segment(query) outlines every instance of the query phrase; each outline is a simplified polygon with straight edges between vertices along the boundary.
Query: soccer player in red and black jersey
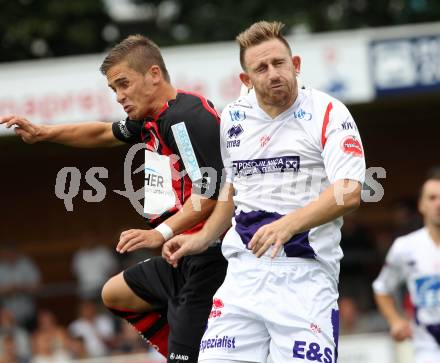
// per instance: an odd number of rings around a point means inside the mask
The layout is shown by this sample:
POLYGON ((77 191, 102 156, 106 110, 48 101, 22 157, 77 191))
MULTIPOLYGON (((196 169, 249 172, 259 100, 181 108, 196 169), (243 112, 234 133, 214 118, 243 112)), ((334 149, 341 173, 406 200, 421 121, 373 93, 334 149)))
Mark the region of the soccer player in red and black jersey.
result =
MULTIPOLYGON (((101 70, 128 116, 126 120, 114 123, 92 122, 79 124, 37 125, 20 116, 10 116, 0 117, 0 123, 10 127, 15 126, 15 132, 26 142, 50 141, 76 147, 90 147, 113 146, 122 143, 145 143, 146 149, 154 153, 167 156, 176 155, 169 164, 174 173, 180 172, 181 178, 172 180, 172 188, 176 196, 176 205, 171 207, 158 217, 148 220, 151 229, 123 231, 116 249, 122 253, 142 248, 158 248, 174 235, 191 232, 200 228, 215 206, 223 167, 219 148, 219 118, 211 103, 201 96, 175 89, 172 85, 159 48, 150 39, 137 35, 127 38, 113 48, 102 63, 101 70), (195 165, 201 168, 211 168, 216 171, 216 178, 207 177, 196 170, 195 165), (202 191, 209 197, 204 197, 202 191)), ((221 253, 219 244, 215 243, 203 254, 186 257, 175 270, 161 257, 155 257, 134 266, 111 278, 103 287, 102 296, 104 304, 115 314, 124 318, 138 330, 140 334, 166 356, 169 362, 197 362, 200 341, 206 326, 208 315, 211 309, 213 295, 224 279, 227 264, 221 253)), ((160 177, 152 176, 158 183, 160 177)))

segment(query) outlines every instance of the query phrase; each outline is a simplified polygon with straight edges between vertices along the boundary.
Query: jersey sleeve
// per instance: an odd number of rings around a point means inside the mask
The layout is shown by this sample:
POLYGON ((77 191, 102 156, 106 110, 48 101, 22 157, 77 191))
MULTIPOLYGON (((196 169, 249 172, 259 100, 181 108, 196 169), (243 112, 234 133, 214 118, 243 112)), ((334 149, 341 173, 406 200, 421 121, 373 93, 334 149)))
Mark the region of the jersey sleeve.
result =
POLYGON ((142 141, 141 134, 143 122, 141 121, 137 121, 131 120, 127 118, 126 120, 122 120, 118 122, 114 122, 112 125, 112 130, 115 137, 119 140, 126 143, 133 144, 137 143, 142 141))
POLYGON ((363 184, 365 177, 365 161, 362 143, 357 126, 347 108, 339 101, 334 99, 328 103, 323 122, 321 137, 322 155, 327 175, 330 182, 333 183, 337 180, 344 179, 349 179, 358 181, 363 184))
POLYGON ((379 275, 373 283, 373 289, 375 293, 382 294, 390 294, 394 293, 397 289, 405 280, 402 248, 401 244, 398 238, 393 244, 388 253, 384 264, 379 275))
POLYGON ((201 103, 192 110, 184 113, 180 111, 180 117, 169 121, 170 119, 164 120, 167 126, 161 125, 165 130, 162 134, 167 145, 180 157, 191 180, 193 185, 193 191, 198 194, 213 199, 217 199, 221 185, 223 165, 220 154, 219 131, 219 119, 214 109, 210 110, 206 107, 213 104, 205 106, 201 103))

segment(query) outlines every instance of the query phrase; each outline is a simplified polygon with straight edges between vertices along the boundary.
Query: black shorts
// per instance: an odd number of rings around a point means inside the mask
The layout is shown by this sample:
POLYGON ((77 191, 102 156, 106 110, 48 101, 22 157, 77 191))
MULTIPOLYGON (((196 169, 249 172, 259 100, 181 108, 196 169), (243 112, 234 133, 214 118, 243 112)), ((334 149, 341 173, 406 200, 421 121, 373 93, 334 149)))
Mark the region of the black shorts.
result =
POLYGON ((161 257, 154 257, 138 264, 124 271, 124 280, 136 295, 154 306, 155 310, 166 311, 170 331, 168 343, 169 356, 185 355, 189 358, 184 360, 189 363, 197 362, 200 342, 207 325, 207 321, 212 305, 212 297, 223 282, 226 274, 227 263, 222 254, 220 245, 216 244, 201 254, 197 255, 184 257, 177 268, 173 268, 161 257))

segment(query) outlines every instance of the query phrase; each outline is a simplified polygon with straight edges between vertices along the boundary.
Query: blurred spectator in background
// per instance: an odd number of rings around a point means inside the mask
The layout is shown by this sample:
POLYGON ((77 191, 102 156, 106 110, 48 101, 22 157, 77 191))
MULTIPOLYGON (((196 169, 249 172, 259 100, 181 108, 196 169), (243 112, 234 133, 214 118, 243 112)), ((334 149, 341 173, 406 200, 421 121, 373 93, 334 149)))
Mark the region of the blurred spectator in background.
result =
POLYGON ((30 258, 19 253, 14 243, 10 242, 6 243, 2 243, 0 247, 0 303, 6 308, 13 313, 16 320, 19 324, 24 326, 28 329, 32 328, 34 324, 35 310, 35 304, 34 295, 38 288, 40 283, 40 273, 37 267, 30 258))
POLYGON ((78 290, 79 296, 83 299, 100 299, 101 291, 102 287, 109 277, 118 272, 119 267, 115 252, 108 247, 99 243, 97 236, 90 234, 84 234, 83 239, 83 246, 74 254, 72 264, 73 271, 78 281, 78 290))
POLYGON ((75 338, 82 337, 84 341, 86 351, 89 356, 94 357, 105 355, 109 353, 109 347, 113 345, 115 334, 114 320, 106 314, 97 314, 96 302, 84 300, 79 304, 78 318, 69 325, 68 329, 71 336, 75 338))
MULTIPOLYGON (((405 235, 422 227, 423 223, 422 219, 417 209, 417 202, 412 198, 402 198, 392 202, 392 203, 387 209, 387 217, 386 222, 381 228, 374 230, 374 238, 379 261, 383 262, 394 240, 400 236, 405 235)), ((375 277, 377 276, 377 270, 375 277)))
POLYGON ((423 221, 418 211, 417 207, 417 203, 414 199, 406 198, 394 202, 391 209, 391 218, 393 226, 393 240, 398 237, 409 233, 421 228, 423 225, 423 221))
POLYGON ((61 363, 69 360, 68 341, 68 336, 67 332, 63 327, 59 325, 53 313, 47 310, 39 310, 37 317, 37 327, 32 336, 33 358, 32 363, 46 362, 61 363))
POLYGON ((344 217, 344 223, 341 232, 342 235, 340 244, 345 257, 341 260, 340 285, 341 296, 346 295, 353 297, 363 310, 373 308, 373 297, 370 289, 365 287, 372 285, 371 284, 379 267, 378 265, 378 252, 368 230, 359 221, 358 213, 355 212, 349 214, 344 217))
POLYGON ((87 351, 85 343, 85 338, 81 336, 71 336, 69 340, 69 344, 71 357, 73 359, 86 359, 90 357, 87 351))
POLYGON ((29 359, 24 359, 18 356, 17 352, 16 345, 14 338, 12 335, 7 335, 3 337, 2 346, 2 351, 0 355, 0 363, 27 363, 29 359))
POLYGON ((31 355, 30 344, 27 331, 16 324, 13 314, 5 308, 0 308, 0 363, 19 362, 27 362, 31 355))
POLYGON ((373 286, 378 307, 388 322, 391 334, 395 340, 401 341, 407 338, 413 337, 415 363, 439 362, 440 352, 440 166, 431 171, 422 187, 419 203, 419 210, 423 217, 425 227, 396 239, 388 253, 385 264, 379 276, 374 282, 373 286), (414 307, 414 315, 412 322, 396 308, 396 300, 394 294, 399 286, 405 281, 414 307))
POLYGON ((357 333, 357 328, 359 317, 359 310, 355 300, 349 297, 341 297, 338 302, 339 307, 340 321, 340 335, 352 334, 357 333))

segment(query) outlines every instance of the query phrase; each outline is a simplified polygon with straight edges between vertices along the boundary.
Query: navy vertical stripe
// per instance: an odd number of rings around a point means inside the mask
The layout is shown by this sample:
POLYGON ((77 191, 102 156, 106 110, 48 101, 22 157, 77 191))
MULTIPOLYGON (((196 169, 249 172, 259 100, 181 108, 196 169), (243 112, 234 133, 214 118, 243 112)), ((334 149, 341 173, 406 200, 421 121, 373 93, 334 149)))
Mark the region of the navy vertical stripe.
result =
MULTIPOLYGON (((260 227, 273 222, 284 216, 276 212, 256 211, 252 211, 247 213, 241 212, 235 216, 236 224, 235 229, 240 236, 242 241, 247 247, 249 242, 260 227)), ((288 241, 284 245, 284 250, 287 257, 298 257, 314 259, 316 255, 308 240, 309 230, 295 235, 288 241)))
POLYGON ((339 310, 332 309, 331 320, 332 325, 333 329, 333 337, 335 345, 334 362, 335 363, 337 362, 338 354, 338 350, 339 330, 339 310))

